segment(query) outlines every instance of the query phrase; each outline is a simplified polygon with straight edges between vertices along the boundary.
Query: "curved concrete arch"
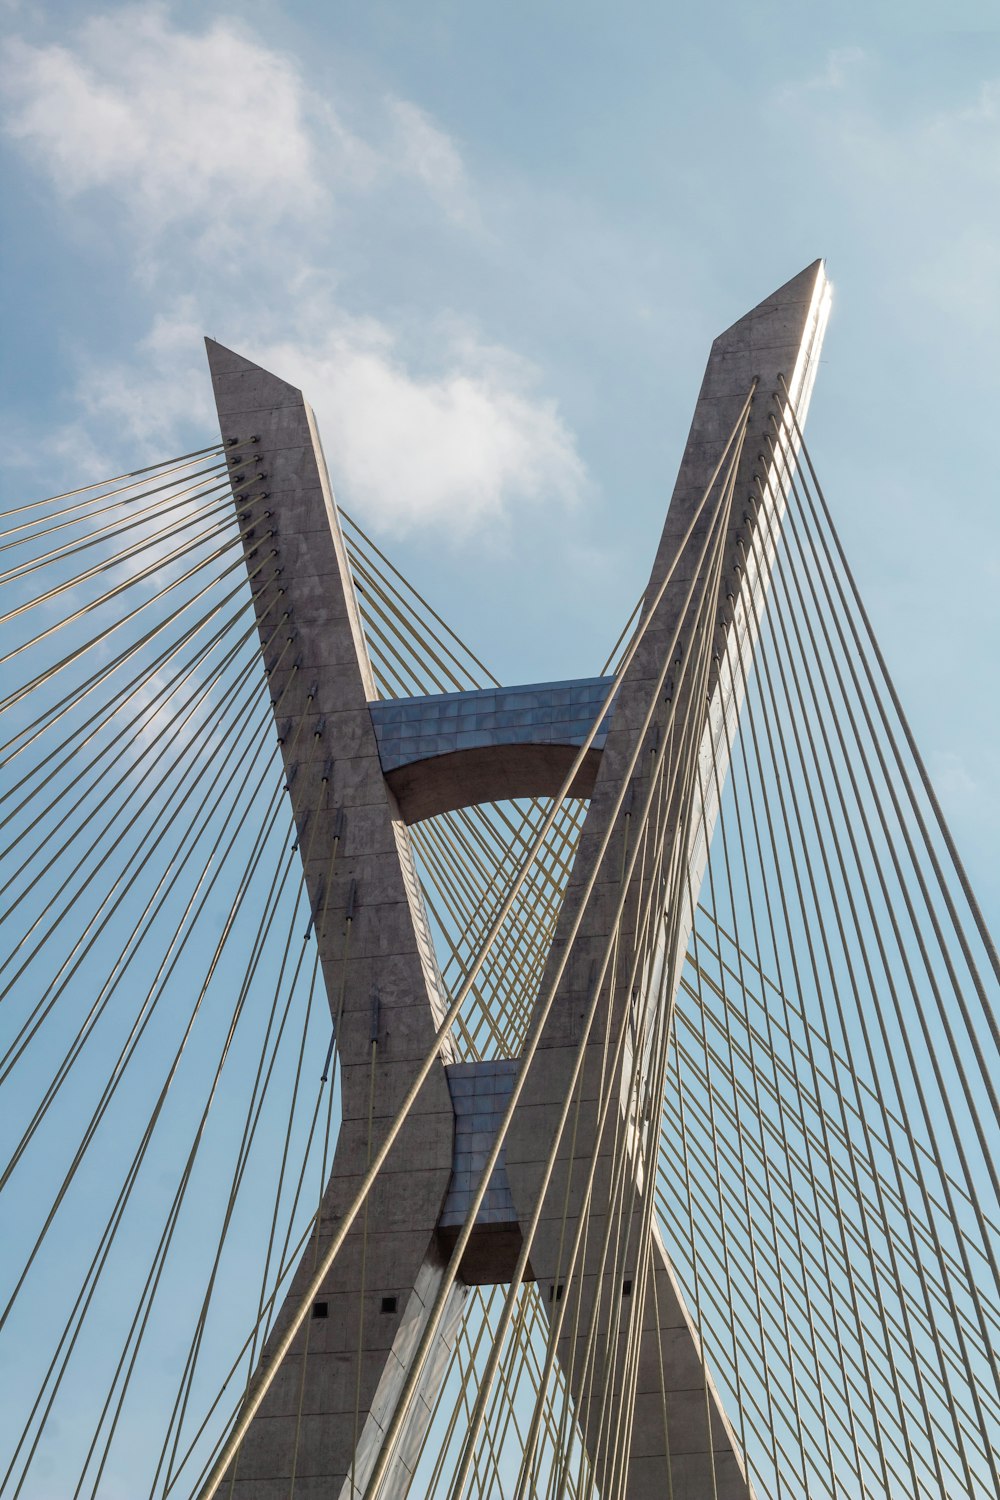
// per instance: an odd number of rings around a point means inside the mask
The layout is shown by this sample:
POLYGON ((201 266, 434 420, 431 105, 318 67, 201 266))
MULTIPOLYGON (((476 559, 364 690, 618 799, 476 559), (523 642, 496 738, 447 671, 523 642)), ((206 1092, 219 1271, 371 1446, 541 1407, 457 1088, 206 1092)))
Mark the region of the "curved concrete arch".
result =
MULTIPOLYGON (((613 679, 600 677, 373 702, 369 704, 385 780, 395 795, 403 822, 410 825, 443 812, 484 802, 557 795, 606 698, 613 679)), ((603 719, 574 782, 570 795, 587 799, 592 793, 611 717, 610 711, 603 719)))
MULTIPOLYGON (((518 798, 555 796, 560 790, 580 746, 570 744, 499 744, 450 752, 416 760, 385 774, 386 782, 395 795, 403 822, 409 826, 438 814, 477 804, 518 798)), ((570 796, 589 799, 593 791, 602 751, 591 747, 572 785, 570 796)))

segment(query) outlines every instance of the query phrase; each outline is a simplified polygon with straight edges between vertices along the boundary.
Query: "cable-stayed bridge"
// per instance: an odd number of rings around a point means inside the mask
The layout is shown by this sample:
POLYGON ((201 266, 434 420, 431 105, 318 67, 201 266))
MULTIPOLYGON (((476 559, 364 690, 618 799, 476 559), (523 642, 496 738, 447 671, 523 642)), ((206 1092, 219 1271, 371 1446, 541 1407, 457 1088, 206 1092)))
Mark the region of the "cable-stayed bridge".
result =
POLYGON ((996 1007, 1000 963, 885 665, 803 433, 830 300, 817 262, 730 328, 714 343, 650 577, 605 661, 573 681, 502 686, 331 494, 313 414, 299 392, 230 350, 208 345, 221 436, 202 450, 4 513, 2 1039, 4 1496, 478 1497, 995 1496, 1000 1492, 996 1007))

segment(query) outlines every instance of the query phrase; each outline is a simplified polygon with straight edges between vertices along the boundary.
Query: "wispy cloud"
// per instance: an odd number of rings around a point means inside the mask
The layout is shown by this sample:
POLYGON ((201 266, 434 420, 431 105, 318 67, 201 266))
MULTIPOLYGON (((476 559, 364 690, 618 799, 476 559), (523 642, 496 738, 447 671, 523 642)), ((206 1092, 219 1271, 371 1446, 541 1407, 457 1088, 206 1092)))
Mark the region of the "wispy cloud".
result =
POLYGON ((398 324, 381 306, 377 275, 358 276, 357 269, 404 218, 419 232, 475 248, 483 233, 476 188, 459 146, 416 102, 383 95, 363 102, 312 90, 296 60, 264 46, 247 26, 227 17, 185 30, 161 4, 140 4, 101 14, 58 43, 13 37, 4 53, 8 135, 74 215, 115 216, 131 269, 151 307, 149 332, 126 359, 84 358, 79 387, 80 416, 90 430, 116 430, 143 454, 162 453, 206 406, 200 334, 208 330, 304 387, 319 412, 343 498, 374 520, 399 526, 433 517, 461 533, 520 504, 573 503, 585 486, 585 472, 572 437, 530 363, 511 350, 488 345, 453 306, 410 305, 398 324), (423 212, 409 214, 414 195, 423 200, 423 212))
POLYGON ((783 97, 791 99, 798 95, 811 93, 843 90, 854 83, 869 62, 868 54, 861 47, 851 46, 832 49, 828 52, 821 68, 803 79, 787 85, 781 92, 783 97))
POLYGON ((933 784, 948 817, 964 824, 974 822, 981 835, 987 830, 991 832, 1000 826, 1000 801, 995 790, 997 783, 996 768, 989 763, 997 758, 989 752, 986 758, 986 776, 978 773, 975 759, 971 764, 968 755, 952 750, 940 750, 932 755, 930 769, 933 784))
POLYGON ((856 48, 830 52, 820 73, 778 91, 774 102, 786 125, 814 151, 818 172, 826 177, 859 230, 868 256, 886 265, 885 284, 902 295, 908 316, 915 295, 925 315, 933 308, 962 323, 968 332, 994 335, 1000 325, 1000 299, 995 295, 1000 263, 1000 80, 984 80, 975 97, 923 109, 894 107, 876 60, 856 48))
POLYGON ((498 361, 494 351, 467 337, 452 343, 444 370, 421 378, 407 372, 381 328, 347 326, 308 348, 278 345, 263 352, 262 362, 277 369, 291 369, 313 397, 341 488, 363 512, 398 529, 428 519, 448 521, 462 534, 500 517, 508 500, 572 502, 584 485, 584 468, 554 402, 538 394, 533 368, 508 358, 498 361))
MULTIPOLYGON (((5 83, 10 105, 6 127, 63 196, 74 199, 102 189, 123 205, 141 233, 153 236, 178 219, 215 227, 225 223, 245 234, 250 221, 262 227, 277 219, 308 217, 319 211, 330 185, 319 170, 309 113, 310 98, 291 60, 267 52, 233 21, 217 21, 196 34, 173 27, 165 7, 145 4, 95 18, 82 27, 71 45, 35 45, 14 37, 6 48, 5 83)), ((337 170, 351 170, 364 150, 330 115, 326 134, 339 144, 337 170)))
POLYGON ((202 329, 197 303, 189 296, 176 302, 169 312, 155 314, 150 329, 128 360, 117 362, 94 356, 85 361, 78 387, 78 399, 85 423, 100 429, 110 426, 127 439, 133 451, 150 462, 163 455, 192 413, 192 394, 203 380, 202 329))
MULTIPOLYGON (((239 351, 301 387, 315 406, 335 486, 343 503, 376 524, 399 531, 430 521, 444 523, 452 537, 462 538, 485 524, 496 523, 511 504, 573 503, 586 486, 585 469, 554 401, 540 394, 534 366, 454 328, 441 334, 440 370, 428 374, 407 369, 389 329, 375 319, 352 319, 327 307, 318 331, 287 340, 262 338, 251 330, 239 351)), ((157 319, 140 352, 148 371, 139 383, 133 361, 95 364, 81 383, 81 399, 96 422, 112 422, 130 434, 134 448, 160 454, 186 415, 192 386, 204 382, 200 338, 190 302, 157 319)))
POLYGON ((461 156, 448 135, 437 127, 426 112, 409 101, 396 98, 389 100, 388 108, 394 127, 392 155, 402 173, 414 177, 440 203, 450 218, 467 224, 476 219, 474 199, 461 156))

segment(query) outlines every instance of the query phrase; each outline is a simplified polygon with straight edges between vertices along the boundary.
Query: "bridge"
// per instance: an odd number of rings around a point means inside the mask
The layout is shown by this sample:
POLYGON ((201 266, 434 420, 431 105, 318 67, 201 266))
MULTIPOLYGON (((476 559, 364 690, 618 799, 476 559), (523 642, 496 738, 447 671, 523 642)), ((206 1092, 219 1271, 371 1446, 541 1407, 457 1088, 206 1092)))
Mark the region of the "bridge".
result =
POLYGON ((997 1071, 999 960, 874 633, 803 432, 829 312, 829 284, 817 261, 725 331, 713 344, 652 570, 605 660, 571 681, 501 685, 332 494, 314 415, 301 392, 229 348, 207 342, 220 430, 202 449, 4 513, 2 1044, 5 1382, 1 1493, 15 1497, 143 1495, 268 1500, 603 1496, 603 1500, 991 1496, 999 1494, 997 1071))

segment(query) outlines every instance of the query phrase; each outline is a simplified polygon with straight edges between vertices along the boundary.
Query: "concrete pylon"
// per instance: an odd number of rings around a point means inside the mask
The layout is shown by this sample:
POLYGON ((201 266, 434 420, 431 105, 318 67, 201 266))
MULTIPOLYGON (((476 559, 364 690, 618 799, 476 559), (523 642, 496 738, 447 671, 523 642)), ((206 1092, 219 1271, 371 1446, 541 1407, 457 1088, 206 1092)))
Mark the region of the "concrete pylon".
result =
MULTIPOLYGON (((246 558, 342 1069, 343 1120, 316 1243, 306 1252, 263 1358, 268 1359, 422 1060, 431 1052, 447 1004, 420 892, 407 824, 465 802, 555 791, 603 696, 602 679, 379 703, 314 416, 299 391, 210 340, 208 354, 223 438, 233 440, 233 486, 244 512, 246 558), (502 712, 519 694, 524 713, 502 712)), ((479 1142, 497 1124, 517 1071, 517 1059, 457 1064, 445 1042, 368 1200, 245 1437, 235 1468, 219 1491, 240 1500, 344 1500, 363 1493, 469 1201, 479 1142)), ((602 876, 595 887, 507 1139, 506 1160, 496 1171, 380 1495, 405 1493, 454 1339, 468 1284, 508 1280, 539 1197, 540 1166, 549 1152, 577 1047, 593 952, 606 939, 617 890, 602 876)), ((780 521, 782 485, 761 460, 781 374, 802 420, 815 373, 830 298, 821 262, 816 262, 715 340, 647 592, 654 597, 756 376, 757 392, 735 493, 756 498, 755 472, 770 483, 775 521, 780 521)), ((651 1275, 644 1286, 635 1409, 617 1493, 690 1500, 730 1500, 750 1494, 735 1437, 704 1371, 700 1348, 654 1226, 651 1275)), ((592 798, 552 953, 559 952, 605 828, 683 598, 683 569, 665 592, 574 789, 592 798)), ((726 634, 735 630, 752 650, 754 608, 767 585, 767 552, 760 575, 744 573, 733 585, 705 718, 702 755, 726 766, 741 687, 727 670, 726 634)), ((580 1137, 574 1160, 562 1146, 529 1260, 547 1309, 561 1305, 559 1233, 583 1212, 580 1137)), ((633 1289, 604 1285, 589 1259, 573 1282, 574 1314, 557 1349, 577 1396, 581 1362, 574 1355, 595 1307, 612 1308, 633 1289)), ((620 1389, 614 1329, 609 1325, 598 1378, 591 1377, 581 1431, 598 1469, 610 1444, 601 1434, 620 1389)), ((707 795, 698 811, 670 808, 696 900, 716 810, 707 795)), ((588 1147, 599 1162, 590 1212, 596 1239, 607 1205, 614 1164, 596 1135, 588 1147)), ((584 1063, 583 1097, 593 1106, 601 1042, 595 1033, 584 1063)), ((634 1224, 641 1219, 644 1190, 639 1157, 627 1164, 634 1224)), ((600 1018, 601 1036, 626 1024, 622 999, 611 996, 600 1018)), ((641 1003, 655 1004, 654 964, 647 974, 641 1003)), ((646 895, 639 876, 627 909, 635 913, 646 895)), ((691 909, 681 917, 683 954, 691 909)), ((617 869, 614 833, 606 865, 617 869)))
MULTIPOLYGON (((595 1120, 606 1038, 653 1029, 648 1009, 675 995, 718 809, 716 789, 726 772, 745 682, 737 662, 750 660, 773 552, 768 536, 780 523, 787 475, 770 462, 771 417, 785 404, 784 380, 801 422, 808 404, 829 309, 829 289, 821 262, 814 263, 714 341, 647 591, 651 600, 680 552, 683 538, 755 377, 757 392, 735 480, 733 513, 722 577, 713 669, 698 754, 700 796, 681 787, 663 812, 667 846, 680 839, 686 876, 680 890, 673 959, 666 949, 666 921, 656 935, 636 996, 623 983, 603 995, 578 1085, 581 1107, 572 1160, 566 1131, 531 1249, 532 1266, 550 1317, 557 1309, 567 1244, 584 1208, 584 1186, 596 1156, 585 1261, 568 1289, 558 1352, 575 1397, 585 1399, 584 1436, 597 1468, 598 1492, 608 1486, 634 1500, 670 1495, 698 1500, 741 1500, 750 1493, 737 1441, 703 1365, 697 1334, 683 1305, 654 1219, 644 1306, 631 1315, 640 1320, 626 1487, 622 1492, 603 1406, 615 1402, 626 1374, 627 1317, 617 1310, 642 1285, 640 1249, 659 1112, 619 1133, 632 1157, 619 1197, 625 1223, 608 1225, 614 1172, 610 1129, 599 1138, 595 1120), (736 535, 755 524, 762 540, 743 568, 736 535), (607 1228, 625 1247, 611 1266, 600 1256, 607 1228), (585 1351, 598 1306, 596 1352, 584 1391, 585 1351), (662 988, 657 977, 665 963, 674 967, 662 988)), ((608 944, 620 892, 624 822, 617 822, 506 1141, 507 1174, 522 1225, 536 1209, 540 1178, 576 1060, 582 1015, 589 1004, 594 959, 608 944)), ((590 851, 603 839, 669 644, 677 637, 690 648, 697 606, 681 617, 690 572, 684 563, 668 586, 618 693, 549 962, 553 966, 593 866, 590 851)), ((636 920, 649 899, 650 870, 641 865, 631 882, 617 943, 626 954, 637 944, 636 920)), ((660 698, 649 741, 667 745, 666 727, 680 705, 660 698)), ((637 761, 632 783, 633 806, 640 806, 655 760, 647 753, 637 761)), ((626 1044, 611 1089, 623 1095, 633 1058, 626 1044)), ((704 521, 682 555, 694 557, 704 521)))
MULTIPOLYGON (((430 1050, 444 1009, 443 990, 406 829, 383 777, 369 702, 377 697, 342 538, 313 414, 299 391, 211 341, 208 355, 223 436, 257 440, 234 447, 233 485, 238 496, 258 495, 245 513, 245 552, 330 1007, 337 1031, 343 1119, 330 1181, 322 1205, 319 1241, 309 1247, 290 1290, 286 1309, 298 1301, 332 1229, 348 1208, 369 1157, 398 1111, 416 1068, 430 1050)), ((286 1496, 294 1468, 297 1496, 338 1496, 353 1477, 359 1494, 380 1444, 381 1432, 443 1271, 435 1230, 451 1176, 454 1115, 441 1054, 368 1201, 366 1254, 362 1255, 363 1222, 359 1219, 316 1304, 304 1334, 284 1363, 239 1454, 234 1497, 286 1496)), ((422 1436, 415 1413, 412 1439, 422 1436)), ((274 1339, 286 1325, 279 1315, 274 1339)))

